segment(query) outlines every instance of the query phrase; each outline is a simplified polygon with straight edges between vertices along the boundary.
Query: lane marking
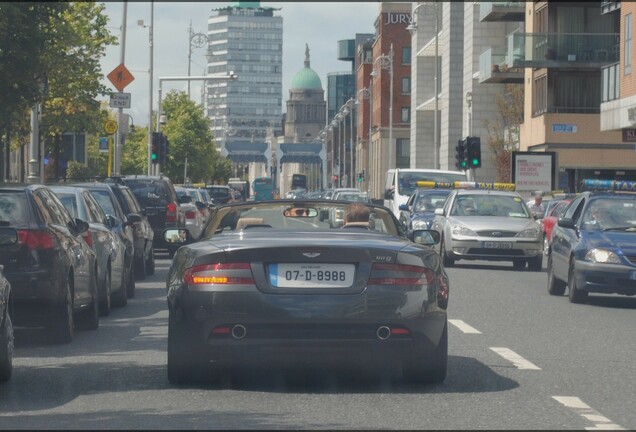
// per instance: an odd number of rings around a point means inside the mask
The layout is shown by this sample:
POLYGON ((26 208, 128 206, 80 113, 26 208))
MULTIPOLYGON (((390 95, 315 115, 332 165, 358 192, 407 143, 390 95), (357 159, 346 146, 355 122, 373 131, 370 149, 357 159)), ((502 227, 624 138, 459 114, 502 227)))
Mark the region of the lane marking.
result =
POLYGON ((585 430, 625 430, 624 428, 614 423, 609 419, 597 411, 593 409, 579 398, 578 397, 558 396, 553 396, 551 397, 563 405, 576 411, 582 417, 594 423, 594 426, 589 427, 585 427, 585 430))
POLYGON ((447 320, 465 334, 481 334, 481 332, 473 327, 465 323, 464 321, 460 320, 452 319, 447 320))
POLYGON ((535 370, 542 370, 540 368, 529 361, 525 359, 513 351, 507 348, 501 347, 490 347, 490 349, 501 356, 505 359, 513 363, 518 369, 535 370))

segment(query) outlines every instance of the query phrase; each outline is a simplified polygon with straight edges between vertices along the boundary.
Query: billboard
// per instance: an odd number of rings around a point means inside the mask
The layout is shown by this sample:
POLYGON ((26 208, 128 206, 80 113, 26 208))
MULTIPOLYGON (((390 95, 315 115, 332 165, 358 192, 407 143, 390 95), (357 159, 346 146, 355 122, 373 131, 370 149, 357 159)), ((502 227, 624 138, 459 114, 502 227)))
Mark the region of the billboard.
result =
POLYGON ((516 184, 516 191, 528 191, 532 192, 536 191, 549 192, 556 189, 556 174, 557 170, 556 159, 556 152, 529 152, 515 151, 512 155, 512 168, 511 172, 512 178, 512 182, 516 184))

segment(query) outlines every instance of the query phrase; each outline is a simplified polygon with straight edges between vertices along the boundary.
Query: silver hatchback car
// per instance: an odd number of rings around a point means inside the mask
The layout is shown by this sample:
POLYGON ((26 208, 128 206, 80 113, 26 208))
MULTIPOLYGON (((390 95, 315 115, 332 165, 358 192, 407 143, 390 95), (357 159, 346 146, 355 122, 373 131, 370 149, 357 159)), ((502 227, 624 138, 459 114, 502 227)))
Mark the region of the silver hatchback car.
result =
POLYGON ((543 231, 541 225, 535 220, 518 192, 511 191, 480 189, 456 189, 451 192, 443 208, 436 209, 433 229, 441 233, 440 252, 445 266, 450 267, 458 260, 512 261, 514 269, 525 269, 526 263, 531 271, 541 271, 543 262, 543 231))

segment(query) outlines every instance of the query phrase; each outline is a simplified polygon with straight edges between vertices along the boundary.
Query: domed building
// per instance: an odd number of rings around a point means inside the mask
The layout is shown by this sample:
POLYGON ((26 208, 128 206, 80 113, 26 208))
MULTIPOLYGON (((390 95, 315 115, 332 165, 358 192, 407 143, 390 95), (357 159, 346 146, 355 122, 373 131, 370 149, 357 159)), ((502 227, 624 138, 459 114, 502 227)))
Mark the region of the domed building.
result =
POLYGON ((287 102, 285 129, 285 143, 290 139, 295 143, 311 142, 319 133, 325 124, 326 108, 326 103, 324 97, 324 92, 321 81, 318 75, 310 66, 310 58, 308 45, 306 45, 304 67, 293 78, 289 89, 290 96, 287 102))
POLYGON ((326 156, 322 143, 314 141, 325 125, 326 111, 326 103, 321 80, 318 75, 310 66, 309 48, 306 44, 304 66, 292 79, 289 91, 290 95, 287 101, 283 136, 277 138, 271 150, 277 160, 274 166, 278 168, 279 178, 277 182, 281 196, 291 190, 291 182, 293 174, 305 174, 307 178, 307 186, 309 190, 319 189, 324 183, 324 163, 326 156))

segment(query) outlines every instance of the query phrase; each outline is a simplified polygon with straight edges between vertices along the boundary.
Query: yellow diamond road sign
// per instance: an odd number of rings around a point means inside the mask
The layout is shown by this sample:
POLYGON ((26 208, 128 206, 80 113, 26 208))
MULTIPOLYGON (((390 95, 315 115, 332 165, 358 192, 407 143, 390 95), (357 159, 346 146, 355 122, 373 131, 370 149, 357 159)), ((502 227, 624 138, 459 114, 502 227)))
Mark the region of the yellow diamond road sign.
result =
POLYGON ((107 120, 104 124, 104 131, 108 134, 113 134, 117 131, 118 127, 117 122, 113 120, 107 120))

